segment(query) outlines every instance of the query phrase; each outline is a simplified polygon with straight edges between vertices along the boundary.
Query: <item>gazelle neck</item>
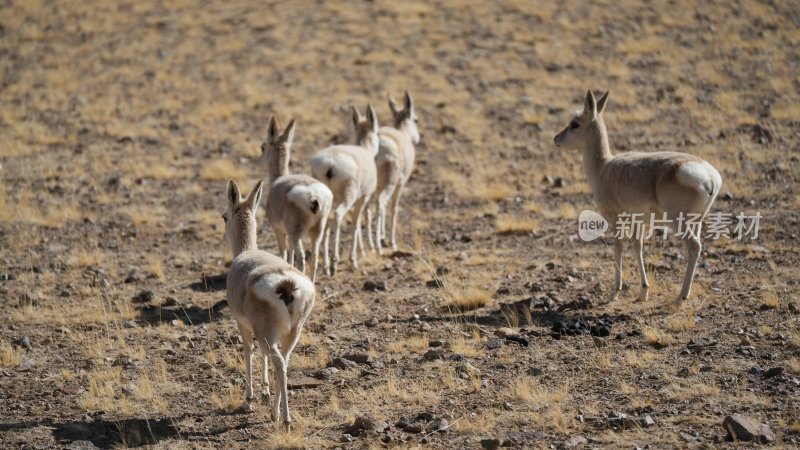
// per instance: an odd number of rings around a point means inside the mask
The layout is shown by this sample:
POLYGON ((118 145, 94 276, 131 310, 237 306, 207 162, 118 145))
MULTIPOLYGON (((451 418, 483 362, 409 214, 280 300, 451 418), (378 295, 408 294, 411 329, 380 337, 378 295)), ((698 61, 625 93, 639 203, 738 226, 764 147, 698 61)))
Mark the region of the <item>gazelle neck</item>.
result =
POLYGON ((594 191, 601 170, 604 164, 610 160, 613 156, 610 150, 606 127, 601 117, 598 117, 590 130, 591 137, 587 145, 583 151, 583 161, 584 169, 591 185, 594 191))

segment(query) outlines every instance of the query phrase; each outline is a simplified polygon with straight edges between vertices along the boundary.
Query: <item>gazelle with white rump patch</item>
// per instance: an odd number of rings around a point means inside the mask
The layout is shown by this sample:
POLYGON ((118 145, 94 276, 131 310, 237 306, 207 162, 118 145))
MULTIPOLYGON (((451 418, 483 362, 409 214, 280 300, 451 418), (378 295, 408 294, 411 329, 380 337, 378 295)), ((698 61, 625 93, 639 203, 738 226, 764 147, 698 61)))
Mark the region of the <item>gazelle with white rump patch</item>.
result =
POLYGON ((227 208, 223 215, 225 223, 225 238, 231 245, 234 257, 227 278, 227 293, 228 305, 241 333, 245 351, 246 381, 245 400, 248 408, 253 397, 252 368, 252 341, 254 336, 263 356, 262 398, 268 403, 270 399, 267 354, 271 359, 278 387, 272 409, 273 420, 278 420, 279 412, 284 424, 289 425, 291 419, 288 408, 287 371, 291 354, 298 341, 304 324, 313 308, 315 300, 315 289, 310 279, 279 257, 257 249, 256 240, 256 213, 261 197, 263 185, 261 180, 245 200, 241 199, 239 187, 235 182, 229 180, 227 192, 227 208))
MULTIPOLYGON (((641 214, 645 217, 655 214, 659 221, 666 215, 667 222, 661 222, 676 230, 679 218, 693 213, 699 216, 698 225, 692 230, 682 230, 688 253, 688 263, 682 288, 676 301, 678 305, 689 297, 697 262, 702 249, 700 224, 716 198, 722 185, 722 176, 711 164, 695 156, 677 152, 629 152, 616 155, 611 154, 603 113, 608 99, 608 91, 597 100, 590 90, 585 97, 583 112, 577 114, 566 128, 554 138, 556 146, 582 151, 584 169, 600 212, 610 224, 610 229, 616 230, 616 222, 620 214, 641 214)), ((633 242, 642 284, 639 298, 646 301, 649 287, 643 257, 643 245, 644 233, 639 229, 627 238, 633 242)), ((622 286, 621 273, 621 255, 623 239, 614 239, 615 278, 610 300, 615 300, 622 286)))
POLYGON ((420 137, 417 125, 417 118, 411 96, 405 92, 404 106, 401 110, 394 99, 389 95, 389 105, 393 118, 393 127, 386 126, 379 128, 379 151, 375 158, 375 162, 377 170, 377 204, 376 242, 378 253, 382 252, 383 240, 386 235, 386 226, 387 204, 391 209, 391 246, 393 251, 397 251, 397 221, 400 196, 413 171, 415 156, 415 145, 419 143, 420 137))
MULTIPOLYGON (((350 212, 354 227, 351 257, 352 267, 357 268, 357 254, 361 233, 361 218, 364 210, 376 188, 377 180, 375 157, 378 151, 378 120, 373 108, 370 104, 367 108, 366 118, 362 117, 356 108, 352 107, 353 117, 357 140, 357 145, 336 145, 328 147, 319 152, 311 161, 312 176, 328 185, 333 194, 334 236, 333 262, 328 273, 334 274, 339 258, 339 247, 341 226, 346 214, 350 212)), ((368 213, 367 223, 369 247, 373 249, 371 214, 368 213)), ((325 232, 325 247, 328 247, 330 231, 325 232)), ((362 254, 366 252, 362 245, 362 254)))
MULTIPOLYGON (((328 217, 332 208, 333 195, 328 187, 318 180, 306 175, 289 173, 290 152, 295 129, 295 122, 293 118, 282 134, 276 120, 273 116, 269 123, 266 140, 262 145, 262 160, 268 168, 270 186, 265 209, 267 218, 275 232, 280 252, 285 259, 305 273, 305 259, 301 239, 305 236, 309 236, 312 246, 311 277, 315 283, 318 264, 318 256, 328 217)), ((329 267, 327 246, 324 250, 324 266, 329 267)))

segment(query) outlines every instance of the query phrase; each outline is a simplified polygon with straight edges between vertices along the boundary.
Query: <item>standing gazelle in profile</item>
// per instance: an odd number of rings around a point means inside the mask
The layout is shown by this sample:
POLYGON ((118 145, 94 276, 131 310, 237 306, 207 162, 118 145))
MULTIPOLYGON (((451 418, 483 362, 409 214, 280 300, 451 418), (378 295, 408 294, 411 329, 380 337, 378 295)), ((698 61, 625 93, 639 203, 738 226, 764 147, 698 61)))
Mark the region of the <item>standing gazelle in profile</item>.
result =
MULTIPOLYGON (((323 238, 327 220, 332 207, 333 195, 325 184, 307 175, 289 173, 290 152, 295 129, 295 122, 293 118, 281 134, 276 119, 272 117, 269 123, 266 140, 262 145, 262 161, 267 164, 270 186, 265 209, 267 218, 275 232, 281 256, 305 273, 305 258, 301 241, 304 236, 309 236, 312 246, 311 278, 315 283, 320 245, 323 238)), ((324 266, 329 266, 327 245, 324 251, 324 266)))
MULTIPOLYGON (((576 115, 565 129, 555 136, 555 144, 559 147, 580 150, 583 154, 583 166, 600 212, 610 224, 610 229, 615 230, 619 214, 638 214, 648 219, 654 213, 661 223, 665 213, 669 226, 674 230, 679 224, 679 219, 693 213, 700 217, 693 229, 682 230, 688 253, 688 263, 682 289, 675 303, 679 305, 689 297, 698 258, 701 252, 701 223, 721 189, 722 177, 712 165, 696 156, 677 152, 629 152, 612 156, 609 146, 606 127, 602 115, 608 99, 608 91, 597 101, 590 90, 586 95, 583 112, 576 115)), ((643 258, 643 244, 644 234, 640 228, 628 238, 634 243, 642 285, 639 298, 646 301, 649 288, 643 258)), ((622 286, 621 263, 622 239, 614 239, 615 279, 611 297, 613 302, 622 286)))
MULTIPOLYGON (((361 218, 366 205, 375 191, 377 183, 376 168, 374 158, 378 151, 378 133, 379 127, 376 114, 372 106, 368 105, 366 118, 362 117, 356 108, 352 108, 357 145, 334 145, 321 150, 311 161, 312 176, 328 185, 333 194, 334 227, 335 233, 334 240, 333 263, 329 270, 330 275, 334 273, 339 259, 339 247, 341 226, 346 214, 350 212, 354 228, 351 257, 353 268, 358 268, 357 254, 361 233, 361 218)), ((371 214, 367 217, 368 238, 370 249, 374 248, 372 237, 371 214)), ((325 237, 325 247, 329 246, 329 230, 325 237)), ((362 253, 366 252, 362 244, 362 253)))
POLYGON ((252 366, 252 341, 254 336, 263 356, 262 398, 268 403, 270 399, 267 354, 271 359, 278 387, 272 409, 273 420, 278 420, 278 413, 287 427, 291 421, 288 409, 287 370, 291 354, 298 341, 304 324, 313 308, 315 300, 315 289, 310 279, 279 257, 257 249, 256 240, 256 213, 261 197, 263 184, 261 180, 245 200, 241 199, 239 187, 235 182, 229 180, 227 192, 227 208, 223 215, 225 223, 225 238, 231 245, 234 257, 227 278, 227 293, 228 305, 241 333, 244 346, 246 373, 245 401, 248 408, 253 397, 252 366))
POLYGON ((379 151, 375 158, 378 179, 377 190, 377 204, 376 244, 379 253, 382 252, 383 240, 386 235, 386 226, 387 204, 391 207, 391 246, 393 251, 397 251, 397 221, 400 196, 413 171, 415 156, 415 145, 419 143, 420 137, 417 127, 417 118, 411 96, 406 91, 403 109, 399 108, 393 97, 389 96, 389 105, 393 118, 393 127, 386 126, 379 128, 379 151))

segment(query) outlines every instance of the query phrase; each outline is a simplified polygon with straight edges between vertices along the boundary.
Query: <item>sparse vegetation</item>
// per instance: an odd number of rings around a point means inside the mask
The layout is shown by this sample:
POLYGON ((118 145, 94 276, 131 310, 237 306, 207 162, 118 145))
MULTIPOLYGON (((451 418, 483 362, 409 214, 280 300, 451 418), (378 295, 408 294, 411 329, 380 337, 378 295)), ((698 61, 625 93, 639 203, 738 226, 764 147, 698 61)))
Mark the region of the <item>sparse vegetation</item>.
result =
MULTIPOLYGON (((674 448, 726 446, 722 417, 739 412, 769 425, 785 449, 800 446, 795 379, 800 375, 797 209, 798 90, 795 6, 789 2, 699 3, 686 7, 628 1, 564 5, 539 2, 285 2, 277 7, 247 0, 228 2, 51 2, 10 0, 0 13, 0 105, 0 300, 7 318, 0 330, 0 447, 72 448, 76 438, 104 448, 150 445, 154 448, 234 447, 281 448, 475 448, 485 438, 520 447, 567 448, 571 438, 602 448, 674 448), (401 199, 399 252, 359 257, 360 270, 351 270, 345 251, 336 276, 317 274, 317 301, 288 368, 293 429, 283 430, 261 398, 261 354, 254 353, 255 395, 251 413, 243 413, 244 363, 238 329, 223 302, 230 250, 222 241, 224 180, 234 178, 247 193, 268 171, 258 159, 270 114, 298 120, 290 172, 308 174, 310 156, 331 143, 353 143, 349 106, 373 103, 381 125, 391 125, 385 94, 413 93, 422 135, 416 168, 401 199), (762 214, 759 238, 704 240, 690 301, 677 311, 666 307, 682 284, 687 252, 678 240, 648 239, 644 257, 651 287, 649 300, 638 303, 639 273, 628 248, 623 254, 623 291, 609 304, 613 244, 578 239, 575 220, 583 209, 597 210, 579 153, 554 148, 553 139, 588 90, 610 91, 609 137, 613 152, 677 150, 699 155, 721 170, 724 186, 711 212, 762 214), (550 336, 556 321, 594 323, 607 313, 611 334, 595 340, 588 334, 550 336), (363 415, 390 424, 389 433, 358 432, 349 428, 363 415), (616 412, 634 419, 650 414, 657 423, 645 428, 612 424, 616 412), (450 422, 445 433, 429 429, 437 418, 450 422), (385 282, 386 290, 364 290, 365 281, 385 282), (143 291, 153 291, 152 301, 132 301, 143 291), (516 335, 495 334, 499 327, 510 327, 516 335), (709 338, 717 344, 688 346, 709 338)), ((278 245, 261 209, 258 219, 258 247, 275 252, 278 245)), ((350 218, 343 228, 343 249, 350 248, 350 218)), ((272 399, 278 386, 270 370, 272 399)))

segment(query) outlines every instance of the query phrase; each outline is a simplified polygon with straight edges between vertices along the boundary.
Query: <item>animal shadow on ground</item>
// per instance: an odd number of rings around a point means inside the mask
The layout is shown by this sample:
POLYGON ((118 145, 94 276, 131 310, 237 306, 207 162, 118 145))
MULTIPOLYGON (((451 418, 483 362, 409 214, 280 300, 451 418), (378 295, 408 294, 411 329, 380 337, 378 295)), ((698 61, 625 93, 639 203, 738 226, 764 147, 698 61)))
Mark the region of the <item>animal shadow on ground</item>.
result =
POLYGON ((105 449, 116 448, 121 445, 127 447, 137 447, 143 445, 153 445, 162 440, 180 436, 174 425, 175 420, 171 418, 155 419, 143 419, 135 418, 118 421, 110 421, 100 420, 92 422, 76 422, 56 425, 52 435, 59 442, 71 442, 76 440, 91 441, 96 447, 105 449))
POLYGON ((139 309, 139 316, 136 321, 145 321, 150 325, 156 325, 162 322, 171 322, 175 320, 180 320, 186 325, 194 326, 224 319, 222 311, 227 305, 227 300, 220 300, 210 307, 206 308, 195 305, 184 307, 180 302, 176 301, 174 305, 170 306, 156 305, 147 305, 139 309))
POLYGON ((226 290, 227 273, 224 273, 216 275, 207 275, 203 272, 199 281, 189 284, 188 287, 193 290, 199 292, 214 292, 226 290))

